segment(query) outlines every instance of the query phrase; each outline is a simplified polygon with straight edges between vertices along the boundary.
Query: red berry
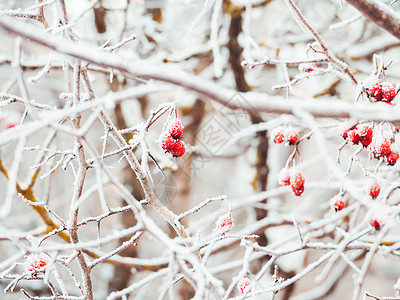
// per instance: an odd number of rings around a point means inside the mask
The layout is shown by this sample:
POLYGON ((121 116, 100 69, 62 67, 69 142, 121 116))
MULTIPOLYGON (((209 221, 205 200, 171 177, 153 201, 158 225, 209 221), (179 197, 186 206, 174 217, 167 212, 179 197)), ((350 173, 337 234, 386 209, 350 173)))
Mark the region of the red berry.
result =
POLYGON ((42 267, 46 266, 47 265, 47 261, 41 257, 39 262, 39 266, 42 267))
POLYGON ((373 137, 372 135, 369 135, 363 138, 361 138, 360 142, 362 143, 364 147, 366 147, 371 144, 373 137))
POLYGON ((216 223, 218 229, 226 233, 230 231, 233 225, 233 221, 231 216, 229 212, 228 214, 222 215, 219 217, 216 223))
POLYGON ((373 181, 368 185, 367 190, 368 196, 369 194, 372 198, 376 198, 379 195, 380 191, 380 186, 378 182, 377 181, 373 181))
POLYGON ((173 149, 170 150, 171 154, 175 157, 180 157, 184 155, 185 153, 185 146, 181 140, 175 140, 175 143, 173 149))
POLYGON ((8 122, 7 124, 6 122, 6 127, 5 125, 6 129, 9 129, 14 127, 19 124, 17 123, 8 122))
POLYGON ((305 180, 303 176, 300 172, 296 172, 298 173, 293 174, 290 179, 291 183, 291 185, 295 188, 299 188, 304 185, 305 181, 305 180))
POLYGON ((290 185, 290 172, 287 168, 283 168, 280 172, 278 176, 278 180, 280 184, 286 186, 290 185))
POLYGON ((359 136, 360 140, 360 141, 365 147, 369 145, 372 141, 373 135, 373 131, 371 127, 367 124, 362 124, 358 126, 357 127, 357 132, 359 136))
POLYGON ((370 146, 373 152, 376 157, 384 156, 388 155, 391 151, 391 142, 389 139, 382 136, 377 136, 376 138, 375 136, 370 146))
POLYGON ((183 127, 180 120, 178 119, 174 119, 170 121, 168 125, 168 130, 171 136, 176 139, 180 137, 182 135, 183 131, 183 127))
POLYGON ((397 161, 399 157, 399 153, 396 151, 391 151, 386 157, 387 161, 389 165, 394 165, 397 161))
POLYGON ((243 294, 250 290, 250 286, 251 282, 247 277, 243 277, 237 284, 237 287, 239 291, 243 294))
POLYGON ((304 191, 304 186, 305 180, 303 176, 300 172, 298 172, 291 176, 290 180, 291 184, 291 188, 293 192, 296 196, 300 196, 304 191))
POLYGON ((384 100, 388 101, 392 101, 396 95, 396 91, 392 83, 388 82, 384 82, 381 84, 382 88, 382 95, 384 99, 384 100))
POLYGON ((341 210, 345 207, 345 204, 342 198, 343 197, 338 196, 333 198, 332 198, 331 202, 331 206, 335 211, 336 212, 340 211, 341 210))
POLYGON ((347 134, 349 141, 353 143, 354 144, 358 144, 361 140, 361 139, 357 131, 357 129, 351 129, 353 130, 348 130, 347 134))
POLYGON ((342 127, 341 125, 341 130, 343 130, 343 133, 342 131, 341 135, 345 140, 348 139, 348 132, 351 130, 355 129, 358 124, 358 121, 350 120, 348 121, 343 123, 342 127))
POLYGON ((44 271, 48 263, 48 258, 43 254, 30 254, 26 259, 24 263, 25 269, 26 272, 35 273, 44 271))
POLYGON ((161 148, 166 151, 172 151, 174 147, 176 142, 174 138, 168 134, 166 134, 162 137, 161 142, 161 148))
POLYGON ((348 133, 349 129, 348 129, 344 131, 341 135, 344 139, 347 139, 348 137, 348 133))
POLYGON ((302 186, 296 189, 292 186, 291 189, 292 187, 292 191, 296 196, 300 196, 304 191, 304 186, 302 186))
POLYGON ((287 141, 292 145, 296 143, 298 139, 298 134, 296 130, 290 127, 286 129, 284 135, 285 133, 285 140, 287 141))
POLYGON ((382 84, 379 82, 376 83, 367 89, 368 94, 376 101, 378 101, 382 100, 383 96, 382 88, 382 84))
POLYGON ((281 127, 276 127, 272 132, 271 136, 274 143, 278 144, 282 143, 285 139, 284 129, 281 127))
POLYGON ((298 67, 299 71, 302 73, 310 73, 314 71, 316 66, 314 65, 316 64, 310 63, 300 63, 298 67))
POLYGON ((382 221, 380 219, 376 218, 372 218, 369 223, 369 224, 377 230, 381 230, 380 229, 382 225, 382 221))

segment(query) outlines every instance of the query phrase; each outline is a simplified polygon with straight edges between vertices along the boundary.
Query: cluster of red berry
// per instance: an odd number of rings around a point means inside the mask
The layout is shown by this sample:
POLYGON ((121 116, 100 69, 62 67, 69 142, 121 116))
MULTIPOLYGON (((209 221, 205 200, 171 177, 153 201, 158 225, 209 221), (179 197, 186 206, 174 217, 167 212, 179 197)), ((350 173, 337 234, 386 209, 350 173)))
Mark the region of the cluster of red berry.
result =
POLYGON ((24 264, 26 272, 33 273, 43 272, 48 264, 48 260, 47 256, 43 255, 33 254, 27 257, 24 264))
POLYGON ((297 131, 291 127, 280 127, 282 126, 275 128, 272 132, 271 136, 274 143, 279 144, 280 144, 286 141, 287 142, 291 145, 295 144, 298 140, 299 135, 297 131))
POLYGON ((342 137, 347 140, 348 140, 354 144, 356 144, 360 143, 365 147, 369 146, 371 144, 373 136, 373 130, 371 126, 367 124, 357 124, 352 127, 346 130, 342 133, 342 137))
POLYGON ((369 146, 369 148, 372 152, 376 158, 382 157, 386 157, 387 163, 390 165, 394 165, 397 161, 399 157, 399 152, 391 150, 391 146, 392 142, 387 138, 380 135, 374 135, 373 130, 371 126, 367 124, 357 124, 352 127, 346 130, 342 133, 342 137, 347 140, 354 144, 361 143, 365 147, 369 146))
POLYGON ((377 76, 370 76, 370 77, 363 81, 363 85, 366 90, 368 97, 374 101, 380 101, 391 104, 391 102, 395 97, 397 93, 395 88, 392 83, 385 81, 386 82, 381 82, 377 76))
POLYGON ((163 133, 161 139, 161 148, 167 152, 171 153, 175 157, 180 157, 184 155, 185 151, 185 147, 184 143, 180 139, 183 132, 183 127, 181 121, 176 118, 169 122, 166 129, 163 133))
POLYGON ((281 185, 288 186, 290 185, 293 193, 297 196, 300 196, 304 191, 305 178, 304 177, 301 173, 302 172, 295 171, 291 171, 286 168, 285 168, 280 171, 278 178, 278 180, 281 185))

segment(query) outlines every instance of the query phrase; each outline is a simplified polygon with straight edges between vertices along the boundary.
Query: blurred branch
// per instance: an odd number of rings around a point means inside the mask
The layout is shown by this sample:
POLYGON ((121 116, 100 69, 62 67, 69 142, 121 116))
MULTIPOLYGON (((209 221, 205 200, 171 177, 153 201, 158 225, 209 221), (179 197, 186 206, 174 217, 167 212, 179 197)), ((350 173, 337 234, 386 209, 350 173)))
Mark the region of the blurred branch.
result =
POLYGON ((305 18, 292 0, 285 0, 285 1, 295 16, 304 27, 310 32, 321 47, 323 52, 330 62, 341 71, 347 75, 354 84, 357 84, 357 81, 352 73, 349 69, 348 65, 331 54, 328 48, 317 31, 314 30, 314 29, 305 18))
POLYGON ((371 0, 345 0, 357 9, 370 20, 378 26, 386 31, 390 33, 397 38, 400 39, 400 16, 390 7, 381 1, 371 0))
MULTIPOLYGON (((59 228, 51 218, 48 213, 45 207, 38 205, 32 205, 31 207, 38 213, 44 222, 48 227, 45 233, 47 233, 59 228)), ((34 195, 33 190, 33 184, 37 178, 38 172, 35 172, 31 180, 31 184, 25 189, 21 188, 20 184, 17 181, 16 186, 17 192, 21 194, 27 200, 34 203, 38 203, 38 202, 34 195)), ((8 180, 8 173, 1 159, 0 162, 0 171, 8 180)), ((64 232, 58 232, 60 237, 67 242, 70 242, 70 236, 64 232)))
POLYGON ((283 101, 282 97, 253 92, 239 93, 222 87, 214 83, 172 67, 157 65, 142 64, 121 59, 111 54, 103 52, 96 48, 86 47, 71 43, 64 40, 49 36, 44 37, 26 24, 22 27, 14 22, 6 22, 0 19, 0 27, 14 35, 18 35, 63 54, 84 60, 97 65, 118 70, 126 76, 133 78, 151 79, 180 86, 197 93, 208 99, 214 100, 227 107, 236 110, 255 111, 280 114, 292 114, 299 109, 307 112, 315 117, 338 118, 353 118, 363 120, 368 120, 400 122, 400 114, 389 105, 375 103, 371 104, 353 103, 337 100, 333 101, 323 100, 317 101, 313 100, 297 99, 293 97, 289 100, 283 101), (245 100, 239 105, 232 103, 231 98, 237 94, 245 100))
MULTIPOLYGON (((77 244, 79 243, 78 228, 78 220, 79 206, 76 204, 81 196, 87 173, 87 167, 85 150, 82 144, 82 138, 75 136, 74 139, 74 152, 77 154, 78 168, 73 187, 73 192, 69 214, 68 225, 72 243, 77 244)), ((84 293, 85 298, 89 300, 93 300, 93 290, 90 272, 91 270, 83 254, 82 250, 78 249, 77 252, 77 258, 82 274, 84 293)), ((81 61, 77 60, 74 65, 73 88, 73 106, 76 106, 81 101, 80 97, 81 67, 81 61)), ((81 128, 81 118, 82 116, 79 112, 72 120, 75 129, 78 130, 81 128)))

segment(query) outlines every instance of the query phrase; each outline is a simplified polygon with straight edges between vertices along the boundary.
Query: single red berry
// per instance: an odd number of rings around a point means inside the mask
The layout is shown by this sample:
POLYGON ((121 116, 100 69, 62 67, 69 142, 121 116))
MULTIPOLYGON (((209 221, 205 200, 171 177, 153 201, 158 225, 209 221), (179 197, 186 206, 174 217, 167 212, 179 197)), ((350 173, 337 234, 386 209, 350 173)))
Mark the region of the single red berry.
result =
POLYGON ((7 128, 5 129, 9 129, 14 127, 18 125, 18 123, 8 122, 5 127, 7 128))
POLYGON ((304 191, 304 186, 302 186, 296 189, 292 186, 291 188, 293 193, 296 195, 294 196, 300 196, 304 191))
POLYGON ((361 140, 361 139, 357 131, 357 129, 352 129, 347 132, 348 140, 354 144, 358 144, 361 140))
POLYGON ((278 176, 278 180, 280 184, 286 186, 290 185, 290 172, 287 168, 283 168, 280 172, 278 176))
POLYGON ((297 188, 295 189, 299 188, 304 185, 305 181, 305 180, 303 176, 299 171, 291 176, 290 180, 292 187, 297 188))
POLYGON ((345 204, 342 198, 343 197, 337 196, 333 198, 332 197, 331 203, 331 207, 337 212, 341 210, 345 207, 345 204))
POLYGON ((46 266, 47 264, 47 260, 46 260, 42 257, 40 257, 39 266, 42 267, 46 266))
POLYGON ((304 191, 304 186, 305 180, 303 176, 300 172, 298 172, 293 175, 290 177, 291 188, 293 192, 296 196, 300 196, 304 191))
POLYGON ((373 198, 375 198, 379 195, 380 191, 380 186, 378 182, 377 181, 373 181, 367 186, 367 190, 368 194, 369 195, 373 198))
POLYGON ((381 84, 382 88, 382 95, 384 100, 389 102, 393 100, 396 95, 396 91, 392 83, 386 81, 381 84))
POLYGON ((286 129, 284 134, 285 136, 285 140, 290 144, 292 145, 296 143, 298 139, 298 132, 294 129, 290 127, 286 129))
POLYGON ((373 137, 372 135, 367 135, 369 136, 366 136, 360 140, 361 144, 365 147, 369 146, 371 144, 373 137))
POLYGON ((184 155, 185 153, 185 146, 181 140, 175 140, 175 143, 173 149, 170 150, 171 154, 175 157, 180 157, 184 155))
POLYGON ((373 136, 373 132, 372 127, 367 124, 361 124, 356 127, 357 132, 360 138, 360 142, 366 147, 367 146, 372 142, 373 136))
POLYGON ((166 134, 162 137, 161 142, 161 148, 166 151, 172 151, 174 148, 176 141, 171 135, 167 134, 166 134))
POLYGON ((342 131, 341 135, 345 140, 348 139, 348 132, 356 128, 358 124, 358 121, 352 120, 348 120, 348 121, 343 123, 343 124, 340 128, 342 131))
POLYGON ((315 64, 311 63, 300 63, 298 67, 299 71, 302 73, 310 73, 314 71, 316 67, 315 64))
POLYGON ((348 133, 349 129, 348 129, 344 131, 341 135, 345 140, 348 138, 348 133))
POLYGON ((176 119, 171 120, 168 124, 168 130, 171 136, 176 139, 180 137, 181 136, 183 132, 183 128, 182 124, 180 120, 176 118, 176 119))
POLYGON ((389 139, 382 136, 376 136, 378 137, 374 137, 370 146, 373 152, 376 157, 384 156, 388 155, 391 151, 391 142, 389 139))
POLYGON ((389 165, 395 165, 399 157, 399 153, 396 151, 391 151, 386 157, 387 161, 389 165))
POLYGON ((218 229, 226 233, 230 231, 233 225, 233 221, 230 213, 224 215, 222 215, 219 217, 216 223, 218 229))
POLYGON ((382 85, 380 82, 378 82, 376 83, 367 89, 367 93, 376 101, 378 101, 382 100, 383 96, 382 85))
POLYGON ((372 218, 369 223, 369 224, 377 230, 381 230, 380 229, 382 225, 382 221, 380 219, 376 218, 372 218))
POLYGON ((247 277, 243 277, 237 284, 237 287, 239 291, 243 294, 250 290, 250 286, 251 282, 247 277))
POLYGON ((277 144, 281 144, 285 139, 284 128, 282 127, 277 127, 272 131, 271 135, 273 142, 277 144))

